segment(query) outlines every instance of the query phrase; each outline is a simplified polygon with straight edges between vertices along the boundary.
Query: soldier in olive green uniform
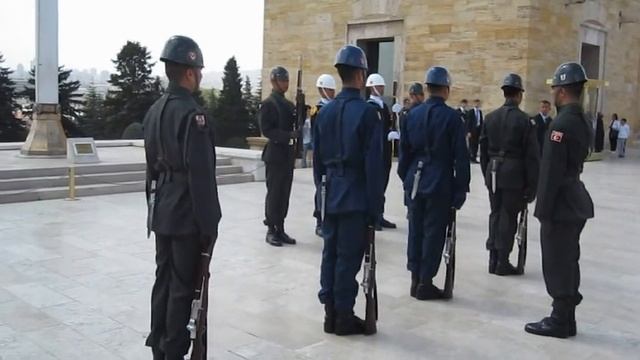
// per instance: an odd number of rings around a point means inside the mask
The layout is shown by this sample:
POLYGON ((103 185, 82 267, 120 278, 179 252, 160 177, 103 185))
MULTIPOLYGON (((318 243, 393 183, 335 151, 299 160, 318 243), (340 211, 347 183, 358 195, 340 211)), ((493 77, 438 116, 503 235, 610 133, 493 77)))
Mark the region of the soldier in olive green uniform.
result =
POLYGON ((541 163, 535 215, 541 222, 541 240, 543 273, 548 293, 553 299, 551 315, 535 323, 530 323, 525 326, 525 331, 539 335, 563 338, 576 335, 575 307, 583 300, 579 290, 580 277, 579 262, 580 252, 579 239, 587 219, 594 217, 593 202, 580 178, 584 162, 588 155, 592 136, 592 125, 586 121, 582 107, 579 102, 587 78, 583 67, 576 63, 564 63, 557 69, 552 82, 552 87, 558 114, 557 118, 552 122, 546 136, 541 163))
POLYGON ((156 279, 152 290, 151 331, 145 344, 152 348, 154 360, 170 360, 183 359, 191 344, 187 327, 196 286, 196 275, 202 250, 211 248, 216 241, 221 213, 218 197, 215 173, 216 161, 213 130, 204 110, 198 106, 192 94, 198 89, 202 76, 203 58, 199 47, 192 39, 182 36, 174 36, 167 41, 160 59, 165 63, 165 71, 170 82, 166 93, 151 106, 144 119, 144 132, 147 169, 146 192, 149 205, 148 229, 156 234, 156 279))
POLYGON ((490 251, 489 266, 489 273, 502 276, 520 274, 518 270, 509 263, 509 256, 513 247, 517 224, 518 212, 534 200, 539 172, 539 154, 535 124, 519 107, 522 101, 524 90, 521 77, 516 74, 508 74, 504 79, 502 87, 505 99, 504 105, 487 115, 483 124, 480 137, 480 161, 489 195, 491 210, 489 218, 489 236, 486 247, 490 251))
POLYGON ((263 101, 260 111, 260 124, 262 132, 269 140, 263 151, 262 158, 266 165, 266 182, 267 192, 265 200, 265 218, 264 223, 268 228, 265 240, 268 244, 279 247, 285 244, 295 244, 296 240, 292 238, 285 232, 284 224, 288 211, 295 161, 295 140, 300 137, 300 130, 294 130, 294 124, 296 120, 294 104, 283 96, 289 88, 289 73, 284 67, 276 66, 270 73, 271 84, 273 89, 271 94, 263 101))

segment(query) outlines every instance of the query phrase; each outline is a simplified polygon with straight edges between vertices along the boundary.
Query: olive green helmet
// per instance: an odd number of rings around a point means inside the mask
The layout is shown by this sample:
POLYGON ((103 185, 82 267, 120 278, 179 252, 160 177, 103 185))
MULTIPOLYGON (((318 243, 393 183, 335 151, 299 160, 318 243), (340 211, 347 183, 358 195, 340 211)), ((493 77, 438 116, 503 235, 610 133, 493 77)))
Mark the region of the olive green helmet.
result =
POLYGON ((197 43, 191 38, 184 36, 177 35, 172 37, 166 42, 161 55, 160 60, 164 62, 171 62, 192 67, 203 68, 204 66, 202 53, 197 43))

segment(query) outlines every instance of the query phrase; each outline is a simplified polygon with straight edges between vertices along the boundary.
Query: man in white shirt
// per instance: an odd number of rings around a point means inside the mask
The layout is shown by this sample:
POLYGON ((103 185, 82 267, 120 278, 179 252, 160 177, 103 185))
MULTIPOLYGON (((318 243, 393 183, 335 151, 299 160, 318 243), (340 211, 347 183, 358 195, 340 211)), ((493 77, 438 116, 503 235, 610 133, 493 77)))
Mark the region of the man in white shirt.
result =
POLYGON ((626 142, 629 137, 630 132, 630 128, 625 117, 620 122, 616 121, 612 126, 613 129, 618 131, 617 143, 617 147, 618 157, 622 158, 625 157, 626 147, 626 142))

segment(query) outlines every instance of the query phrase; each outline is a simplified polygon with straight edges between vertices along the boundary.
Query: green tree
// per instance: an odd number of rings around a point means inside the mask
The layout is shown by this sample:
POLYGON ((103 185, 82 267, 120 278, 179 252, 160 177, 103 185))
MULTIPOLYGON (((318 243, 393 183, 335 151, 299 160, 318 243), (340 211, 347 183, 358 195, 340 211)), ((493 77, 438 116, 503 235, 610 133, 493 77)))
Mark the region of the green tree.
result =
MULTIPOLYGON (((10 79, 10 75, 14 72, 8 68, 0 66, 0 141, 5 142, 16 142, 25 140, 27 133, 25 125, 23 122, 15 118, 14 111, 17 107, 15 100, 15 83, 10 79)), ((2 54, 0 54, 0 65, 4 62, 4 58, 2 54)))
POLYGON ((252 86, 249 76, 246 76, 245 79, 242 92, 242 97, 248 114, 249 120, 247 125, 248 127, 248 136, 260 136, 260 131, 257 118, 260 104, 260 99, 253 93, 252 86))
POLYGON ((216 143, 225 146, 246 147, 246 138, 248 134, 250 118, 242 96, 242 82, 237 63, 235 57, 231 57, 225 66, 223 80, 223 88, 220 93, 215 111, 213 114, 214 122, 216 126, 216 143))
MULTIPOLYGON (((84 135, 77 123, 79 116, 79 110, 83 105, 82 96, 78 91, 80 87, 80 82, 69 80, 72 70, 68 69, 64 69, 64 66, 59 66, 58 71, 58 102, 60 106, 62 125, 66 135, 69 137, 76 137, 84 135)), ((35 82, 35 68, 31 68, 29 75, 28 84, 25 89, 20 95, 28 97, 30 101, 35 103, 36 99, 35 82)))
POLYGON ((96 90, 95 86, 91 83, 84 98, 84 105, 82 113, 78 119, 78 124, 81 130, 85 135, 100 139, 104 137, 105 126, 104 119, 104 100, 100 94, 96 90))
POLYGON ((114 88, 108 92, 104 101, 106 126, 104 135, 109 138, 120 138, 125 128, 134 122, 142 122, 145 114, 154 101, 160 97, 163 91, 162 85, 159 77, 153 78, 151 74, 154 63, 150 62, 151 56, 146 48, 137 42, 127 41, 113 61, 117 73, 111 74, 109 82, 114 88))

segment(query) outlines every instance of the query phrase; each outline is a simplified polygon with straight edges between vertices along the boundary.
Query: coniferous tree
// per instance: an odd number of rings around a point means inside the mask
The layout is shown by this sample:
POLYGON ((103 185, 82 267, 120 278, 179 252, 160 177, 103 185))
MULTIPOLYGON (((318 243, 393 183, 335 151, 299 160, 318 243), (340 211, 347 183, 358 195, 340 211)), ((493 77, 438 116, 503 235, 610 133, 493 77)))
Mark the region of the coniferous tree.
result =
POLYGON ((225 66, 223 79, 223 88, 218 99, 216 109, 214 113, 214 122, 216 125, 216 143, 222 146, 241 147, 246 147, 246 138, 248 134, 250 118, 242 96, 242 83, 241 78, 235 57, 230 58, 225 66))
POLYGON ((154 79, 151 75, 153 63, 150 62, 151 56, 146 47, 142 46, 137 42, 128 41, 122 48, 113 61, 117 73, 111 74, 109 82, 114 88, 108 92, 104 102, 106 121, 105 135, 110 138, 120 138, 125 128, 134 122, 142 122, 145 114, 154 101, 160 97, 163 91, 159 76, 154 79))
POLYGON ((242 96, 246 107, 249 119, 247 126, 248 126, 248 136, 260 136, 260 131, 257 118, 260 104, 260 100, 253 92, 251 82, 249 76, 246 76, 245 79, 242 96))
MULTIPOLYGON (((78 91, 80 87, 80 82, 69 80, 72 70, 68 69, 64 69, 64 66, 59 66, 58 71, 58 102, 60 106, 61 114, 61 120, 63 128, 67 137, 78 137, 84 135, 77 123, 79 116, 79 110, 83 105, 82 96, 78 91)), ((29 75, 28 84, 25 89, 20 95, 28 97, 34 104, 36 100, 35 81, 35 68, 31 68, 29 75)))
MULTIPOLYGON (((23 122, 15 118, 14 113, 17 107, 15 100, 15 83, 10 79, 10 75, 14 72, 8 68, 0 66, 0 142, 16 142, 25 140, 27 133, 25 125, 23 122)), ((4 62, 4 57, 0 53, 0 65, 4 62)))
POLYGON ((104 138, 105 125, 104 118, 104 100, 100 94, 96 90, 92 83, 88 89, 88 91, 84 98, 84 106, 82 111, 82 115, 78 118, 78 124, 81 130, 85 135, 100 139, 104 138))

